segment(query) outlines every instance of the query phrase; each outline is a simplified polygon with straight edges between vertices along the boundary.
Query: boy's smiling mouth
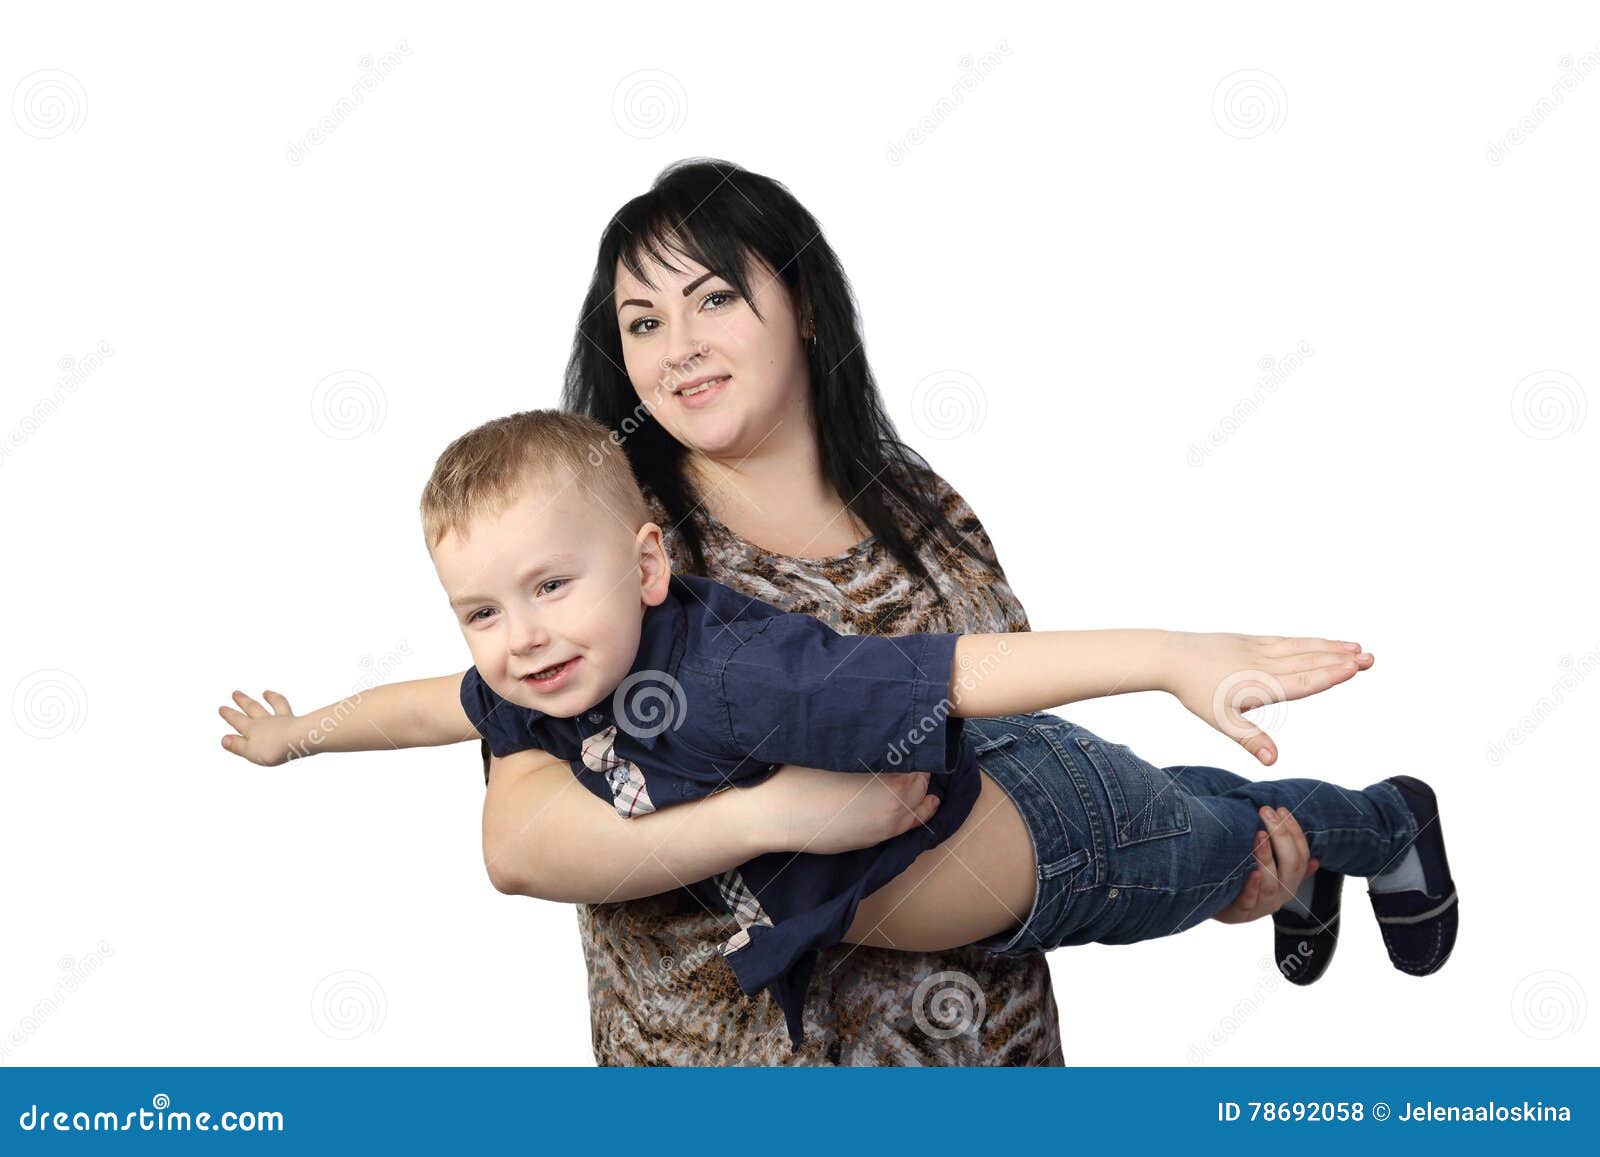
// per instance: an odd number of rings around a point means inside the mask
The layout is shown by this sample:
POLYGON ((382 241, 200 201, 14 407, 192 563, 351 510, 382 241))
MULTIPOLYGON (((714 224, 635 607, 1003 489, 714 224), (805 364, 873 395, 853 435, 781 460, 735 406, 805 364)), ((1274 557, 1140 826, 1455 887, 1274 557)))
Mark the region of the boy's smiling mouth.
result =
POLYGON ((525 683, 540 691, 554 690, 565 684, 581 657, 574 657, 560 663, 548 666, 520 677, 520 681, 525 683))

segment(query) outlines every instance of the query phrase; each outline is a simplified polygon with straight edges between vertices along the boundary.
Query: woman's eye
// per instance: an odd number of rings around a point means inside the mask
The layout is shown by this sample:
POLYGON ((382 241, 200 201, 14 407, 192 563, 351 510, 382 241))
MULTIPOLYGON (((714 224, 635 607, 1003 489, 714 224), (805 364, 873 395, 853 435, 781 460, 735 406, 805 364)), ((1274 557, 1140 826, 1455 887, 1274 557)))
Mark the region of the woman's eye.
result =
POLYGON ((548 580, 541 584, 539 588, 539 594, 551 593, 552 588, 559 589, 566 584, 569 580, 563 578, 548 580))
POLYGON ((702 308, 719 309, 736 299, 737 295, 731 291, 720 290, 710 293, 702 302, 702 308))
POLYGON ((629 332, 635 335, 643 335, 654 331, 660 325, 656 318, 639 318, 629 325, 629 332))

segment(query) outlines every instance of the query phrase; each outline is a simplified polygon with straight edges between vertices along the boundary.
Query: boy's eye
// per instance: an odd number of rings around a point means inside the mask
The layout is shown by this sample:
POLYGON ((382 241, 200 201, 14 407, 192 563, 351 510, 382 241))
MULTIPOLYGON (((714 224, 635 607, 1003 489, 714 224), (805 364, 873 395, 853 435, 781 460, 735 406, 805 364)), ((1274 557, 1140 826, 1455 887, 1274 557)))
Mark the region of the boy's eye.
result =
POLYGON ((480 620, 480 616, 493 613, 492 609, 488 608, 482 608, 473 612, 468 619, 468 623, 472 623, 480 620))
POLYGON ((567 578, 547 580, 539 586, 539 594, 551 593, 552 589, 558 589, 569 581, 567 578))

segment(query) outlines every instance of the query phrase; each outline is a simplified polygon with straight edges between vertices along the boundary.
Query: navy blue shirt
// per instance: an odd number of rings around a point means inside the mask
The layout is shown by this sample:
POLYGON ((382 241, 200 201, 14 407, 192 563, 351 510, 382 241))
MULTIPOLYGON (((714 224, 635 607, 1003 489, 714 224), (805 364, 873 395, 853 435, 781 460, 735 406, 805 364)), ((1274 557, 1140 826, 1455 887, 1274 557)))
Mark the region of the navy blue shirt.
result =
POLYGON ((785 762, 839 771, 930 771, 929 791, 942 801, 931 820, 874 847, 838 854, 780 852, 763 855, 690 890, 730 911, 741 929, 720 948, 747 996, 769 988, 785 1014, 792 1045, 801 1044, 803 1002, 818 949, 841 942, 861 901, 962 825, 982 786, 973 752, 947 699, 957 635, 842 636, 811 615, 785 612, 707 578, 674 575, 665 601, 644 611, 640 647, 629 673, 609 697, 577 717, 556 717, 508 702, 490 690, 474 667, 463 679, 460 701, 496 757, 535 747, 569 761, 578 780, 628 819, 731 786, 753 786, 785 762))

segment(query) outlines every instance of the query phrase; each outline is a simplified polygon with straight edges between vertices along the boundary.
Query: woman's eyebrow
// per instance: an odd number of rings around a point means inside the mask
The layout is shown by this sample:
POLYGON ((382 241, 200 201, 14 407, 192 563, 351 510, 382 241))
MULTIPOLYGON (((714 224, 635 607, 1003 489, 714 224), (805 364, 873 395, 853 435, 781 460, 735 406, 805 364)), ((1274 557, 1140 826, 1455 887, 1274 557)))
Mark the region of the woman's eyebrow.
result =
POLYGON ((630 305, 637 305, 648 309, 653 308, 653 304, 649 301, 640 299, 627 299, 618 304, 618 312, 630 305))
POLYGON ((682 293, 686 298, 695 289, 707 280, 718 275, 713 272, 707 272, 684 287, 682 293))

